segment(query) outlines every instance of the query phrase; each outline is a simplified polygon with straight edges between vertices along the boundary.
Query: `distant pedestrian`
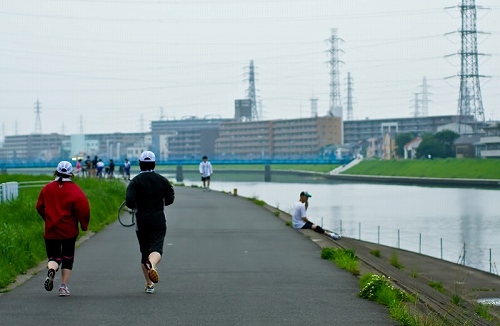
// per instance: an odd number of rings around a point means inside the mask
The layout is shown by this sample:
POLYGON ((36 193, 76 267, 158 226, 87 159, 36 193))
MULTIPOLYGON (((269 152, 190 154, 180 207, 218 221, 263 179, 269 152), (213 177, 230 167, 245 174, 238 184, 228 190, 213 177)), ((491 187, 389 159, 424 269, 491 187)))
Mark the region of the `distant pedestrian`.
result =
POLYGON ((201 175, 201 180, 203 184, 203 189, 205 190, 206 189, 210 190, 210 180, 211 176, 213 173, 213 169, 210 161, 208 161, 208 157, 207 156, 203 156, 202 161, 199 165, 199 171, 201 175))
POLYGON ((78 158, 78 159, 76 163, 75 175, 79 175, 82 171, 82 158, 78 158))
POLYGON ((35 208, 44 221, 45 225, 44 237, 48 260, 47 267, 47 276, 44 282, 44 288, 48 291, 52 291, 55 274, 61 266, 61 283, 59 289, 59 296, 70 296, 68 284, 73 267, 76 241, 79 232, 78 223, 83 231, 87 230, 90 219, 90 210, 88 201, 85 195, 78 185, 72 182, 73 173, 71 163, 67 161, 60 161, 54 174, 56 179, 43 187, 39 195, 35 208))
POLYGON ((83 175, 85 178, 85 174, 88 178, 91 175, 93 166, 92 165, 92 159, 91 161, 90 156, 87 156, 87 158, 85 162, 84 161, 84 166, 83 175))
POLYGON ((96 177, 98 178, 102 178, 103 176, 103 172, 105 165, 103 161, 102 163, 102 159, 98 159, 97 163, 96 164, 96 177))
POLYGON ((92 161, 92 176, 97 176, 97 164, 99 160, 98 161, 98 156, 96 155, 92 161))
POLYGON ((115 164, 113 160, 114 159, 110 159, 108 174, 108 178, 114 178, 114 174, 115 164))
POLYGON ((126 204, 128 208, 136 210, 136 234, 138 239, 141 255, 141 265, 146 282, 145 293, 155 293, 154 283, 159 282, 159 275, 157 266, 162 257, 164 241, 167 229, 164 207, 170 205, 174 202, 175 196, 174 189, 167 179, 154 171, 155 167, 155 154, 150 151, 145 151, 140 155, 139 163, 141 172, 131 180, 126 191, 126 204))
POLYGON ((334 232, 324 230, 321 226, 312 223, 308 218, 306 213, 308 206, 308 198, 313 197, 306 191, 301 191, 299 201, 294 204, 292 214, 292 225, 294 229, 311 229, 317 233, 324 234, 329 237, 335 240, 340 240, 341 236, 334 232))
POLYGON ((130 181, 130 173, 131 165, 128 159, 125 159, 123 166, 125 176, 123 177, 127 180, 130 181))

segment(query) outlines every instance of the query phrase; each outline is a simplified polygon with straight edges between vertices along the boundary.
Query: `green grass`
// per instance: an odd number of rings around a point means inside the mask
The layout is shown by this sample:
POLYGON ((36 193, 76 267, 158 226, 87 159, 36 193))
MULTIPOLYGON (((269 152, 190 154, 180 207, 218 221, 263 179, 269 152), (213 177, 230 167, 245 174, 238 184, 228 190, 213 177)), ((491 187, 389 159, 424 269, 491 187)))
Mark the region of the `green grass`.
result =
POLYGON ((405 269, 404 268, 404 264, 403 266, 399 261, 399 258, 397 252, 395 251, 391 254, 390 263, 391 265, 401 270, 405 269))
POLYGON ((254 203, 259 206, 264 206, 266 204, 265 201, 259 199, 255 197, 251 197, 253 198, 248 198, 248 200, 252 201, 254 203))
POLYGON ((442 282, 438 281, 431 281, 427 284, 438 291, 442 293, 444 293, 444 288, 442 282))
MULTIPOLYGON (((35 266, 46 258, 45 247, 43 237, 44 225, 35 208, 36 203, 41 187, 19 189, 19 197, 15 200, 0 204, 0 289, 4 288, 13 281, 20 274, 26 273, 27 270, 35 266)), ((100 231, 108 224, 116 220, 118 207, 124 199, 126 185, 120 181, 89 179, 75 179, 86 195, 89 200, 91 215, 89 230, 96 232, 100 231)), ((47 176, 12 175, 0 175, 0 182, 17 181, 50 180, 47 176)))
POLYGON ((349 249, 331 248, 327 247, 322 249, 321 254, 321 258, 329 260, 335 263, 338 267, 347 271, 354 275, 359 275, 360 273, 359 267, 359 263, 356 255, 355 254, 354 250, 349 249))
POLYGON ((477 303, 474 308, 477 315, 487 320, 490 320, 494 318, 490 315, 489 309, 490 311, 490 306, 484 304, 478 303, 477 303))
POLYGON ((378 249, 372 249, 371 251, 370 249, 370 254, 374 255, 375 257, 379 257, 380 259, 381 255, 381 251, 378 249))
POLYGON ((420 177, 453 178, 492 179, 500 179, 500 160, 496 159, 436 159, 434 160, 386 160, 382 161, 378 160, 365 160, 342 173, 344 174, 363 175, 397 176, 420 177))

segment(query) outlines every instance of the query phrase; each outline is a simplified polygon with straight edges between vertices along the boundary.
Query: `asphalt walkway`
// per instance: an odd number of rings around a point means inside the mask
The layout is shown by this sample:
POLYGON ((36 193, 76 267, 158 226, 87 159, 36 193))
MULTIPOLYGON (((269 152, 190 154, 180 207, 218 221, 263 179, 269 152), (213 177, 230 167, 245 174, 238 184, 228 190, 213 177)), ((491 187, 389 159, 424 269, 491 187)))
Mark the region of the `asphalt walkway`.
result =
POLYGON ((82 243, 77 250, 74 269, 69 286, 71 291, 71 297, 57 297, 60 273, 56 276, 55 288, 51 293, 44 290, 45 269, 0 298, 0 325, 41 325, 58 324, 78 326, 83 325, 329 325, 398 325, 389 316, 387 308, 372 302, 358 298, 359 287, 357 278, 320 257, 320 248, 307 237, 287 226, 270 211, 245 199, 218 192, 204 192, 198 188, 176 187, 176 203, 167 209, 168 227, 163 259, 159 266, 160 278, 155 294, 145 294, 137 242, 133 228, 124 228, 116 222, 82 243))

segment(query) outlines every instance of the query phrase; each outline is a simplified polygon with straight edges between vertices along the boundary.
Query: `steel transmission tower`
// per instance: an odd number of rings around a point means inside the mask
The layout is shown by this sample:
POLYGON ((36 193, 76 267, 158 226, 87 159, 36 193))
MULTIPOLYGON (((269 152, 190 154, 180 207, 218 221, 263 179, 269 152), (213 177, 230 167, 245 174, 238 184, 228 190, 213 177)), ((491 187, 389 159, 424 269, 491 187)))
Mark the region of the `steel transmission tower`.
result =
POLYGON ((466 116, 474 115, 476 123, 485 123, 485 118, 480 85, 480 77, 487 77, 479 74, 478 56, 485 55, 477 51, 477 36, 478 32, 476 27, 477 15, 477 8, 482 9, 476 6, 475 0, 462 0, 462 4, 457 6, 461 13, 461 29, 458 31, 461 36, 461 49, 459 53, 461 60, 461 69, 459 74, 460 80, 460 88, 458 106, 458 114, 461 119, 466 116))
POLYGON ((36 106, 35 107, 36 118, 35 123, 35 134, 41 134, 42 132, 41 121, 40 117, 41 109, 41 104, 38 99, 37 100, 35 103, 36 106))
POLYGON ((313 95, 310 99, 311 105, 311 116, 313 117, 317 117, 318 115, 317 105, 318 103, 318 98, 314 96, 313 95))
POLYGON ((429 97, 428 86, 426 77, 424 76, 422 81, 422 85, 420 86, 422 90, 421 95, 421 99, 420 104, 421 102, 421 107, 420 116, 425 117, 429 116, 428 115, 428 109, 429 97))
POLYGON ((337 28, 333 28, 331 31, 331 36, 329 40, 330 44, 330 48, 328 51, 330 54, 330 58, 329 62, 330 68, 330 104, 328 114, 330 116, 342 117, 343 113, 340 92, 340 75, 339 68, 340 64, 339 57, 339 52, 341 52, 338 46, 339 40, 340 40, 337 35, 337 28))
POLYGON ((347 120, 353 120, 353 95, 352 97, 353 89, 353 81, 350 72, 348 72, 347 79, 347 120))
POLYGON ((253 60, 250 60, 249 73, 248 79, 249 85, 248 89, 247 90, 247 97, 251 102, 251 121, 255 121, 259 119, 257 108, 256 88, 255 87, 255 77, 254 64, 253 60))

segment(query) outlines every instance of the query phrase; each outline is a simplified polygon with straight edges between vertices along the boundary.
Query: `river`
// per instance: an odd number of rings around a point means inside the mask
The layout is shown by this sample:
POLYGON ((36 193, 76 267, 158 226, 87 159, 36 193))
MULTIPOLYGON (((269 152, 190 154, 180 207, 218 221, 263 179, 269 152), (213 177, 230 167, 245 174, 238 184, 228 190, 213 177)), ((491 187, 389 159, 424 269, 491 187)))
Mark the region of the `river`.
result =
MULTIPOLYGON (((287 212, 291 211, 292 204, 299 199, 299 193, 306 189, 312 196, 309 200, 308 216, 313 222, 333 231, 339 232, 344 236, 412 251, 458 263, 462 263, 475 268, 498 274, 495 263, 500 261, 500 192, 496 190, 427 187, 417 186, 371 184, 356 183, 318 182, 309 179, 302 182, 283 183, 279 182, 253 182, 219 181, 215 177, 210 188, 220 191, 231 192, 236 189, 241 196, 258 198, 275 207, 287 212)), ((184 180, 185 185, 201 185, 201 181, 184 180)))

